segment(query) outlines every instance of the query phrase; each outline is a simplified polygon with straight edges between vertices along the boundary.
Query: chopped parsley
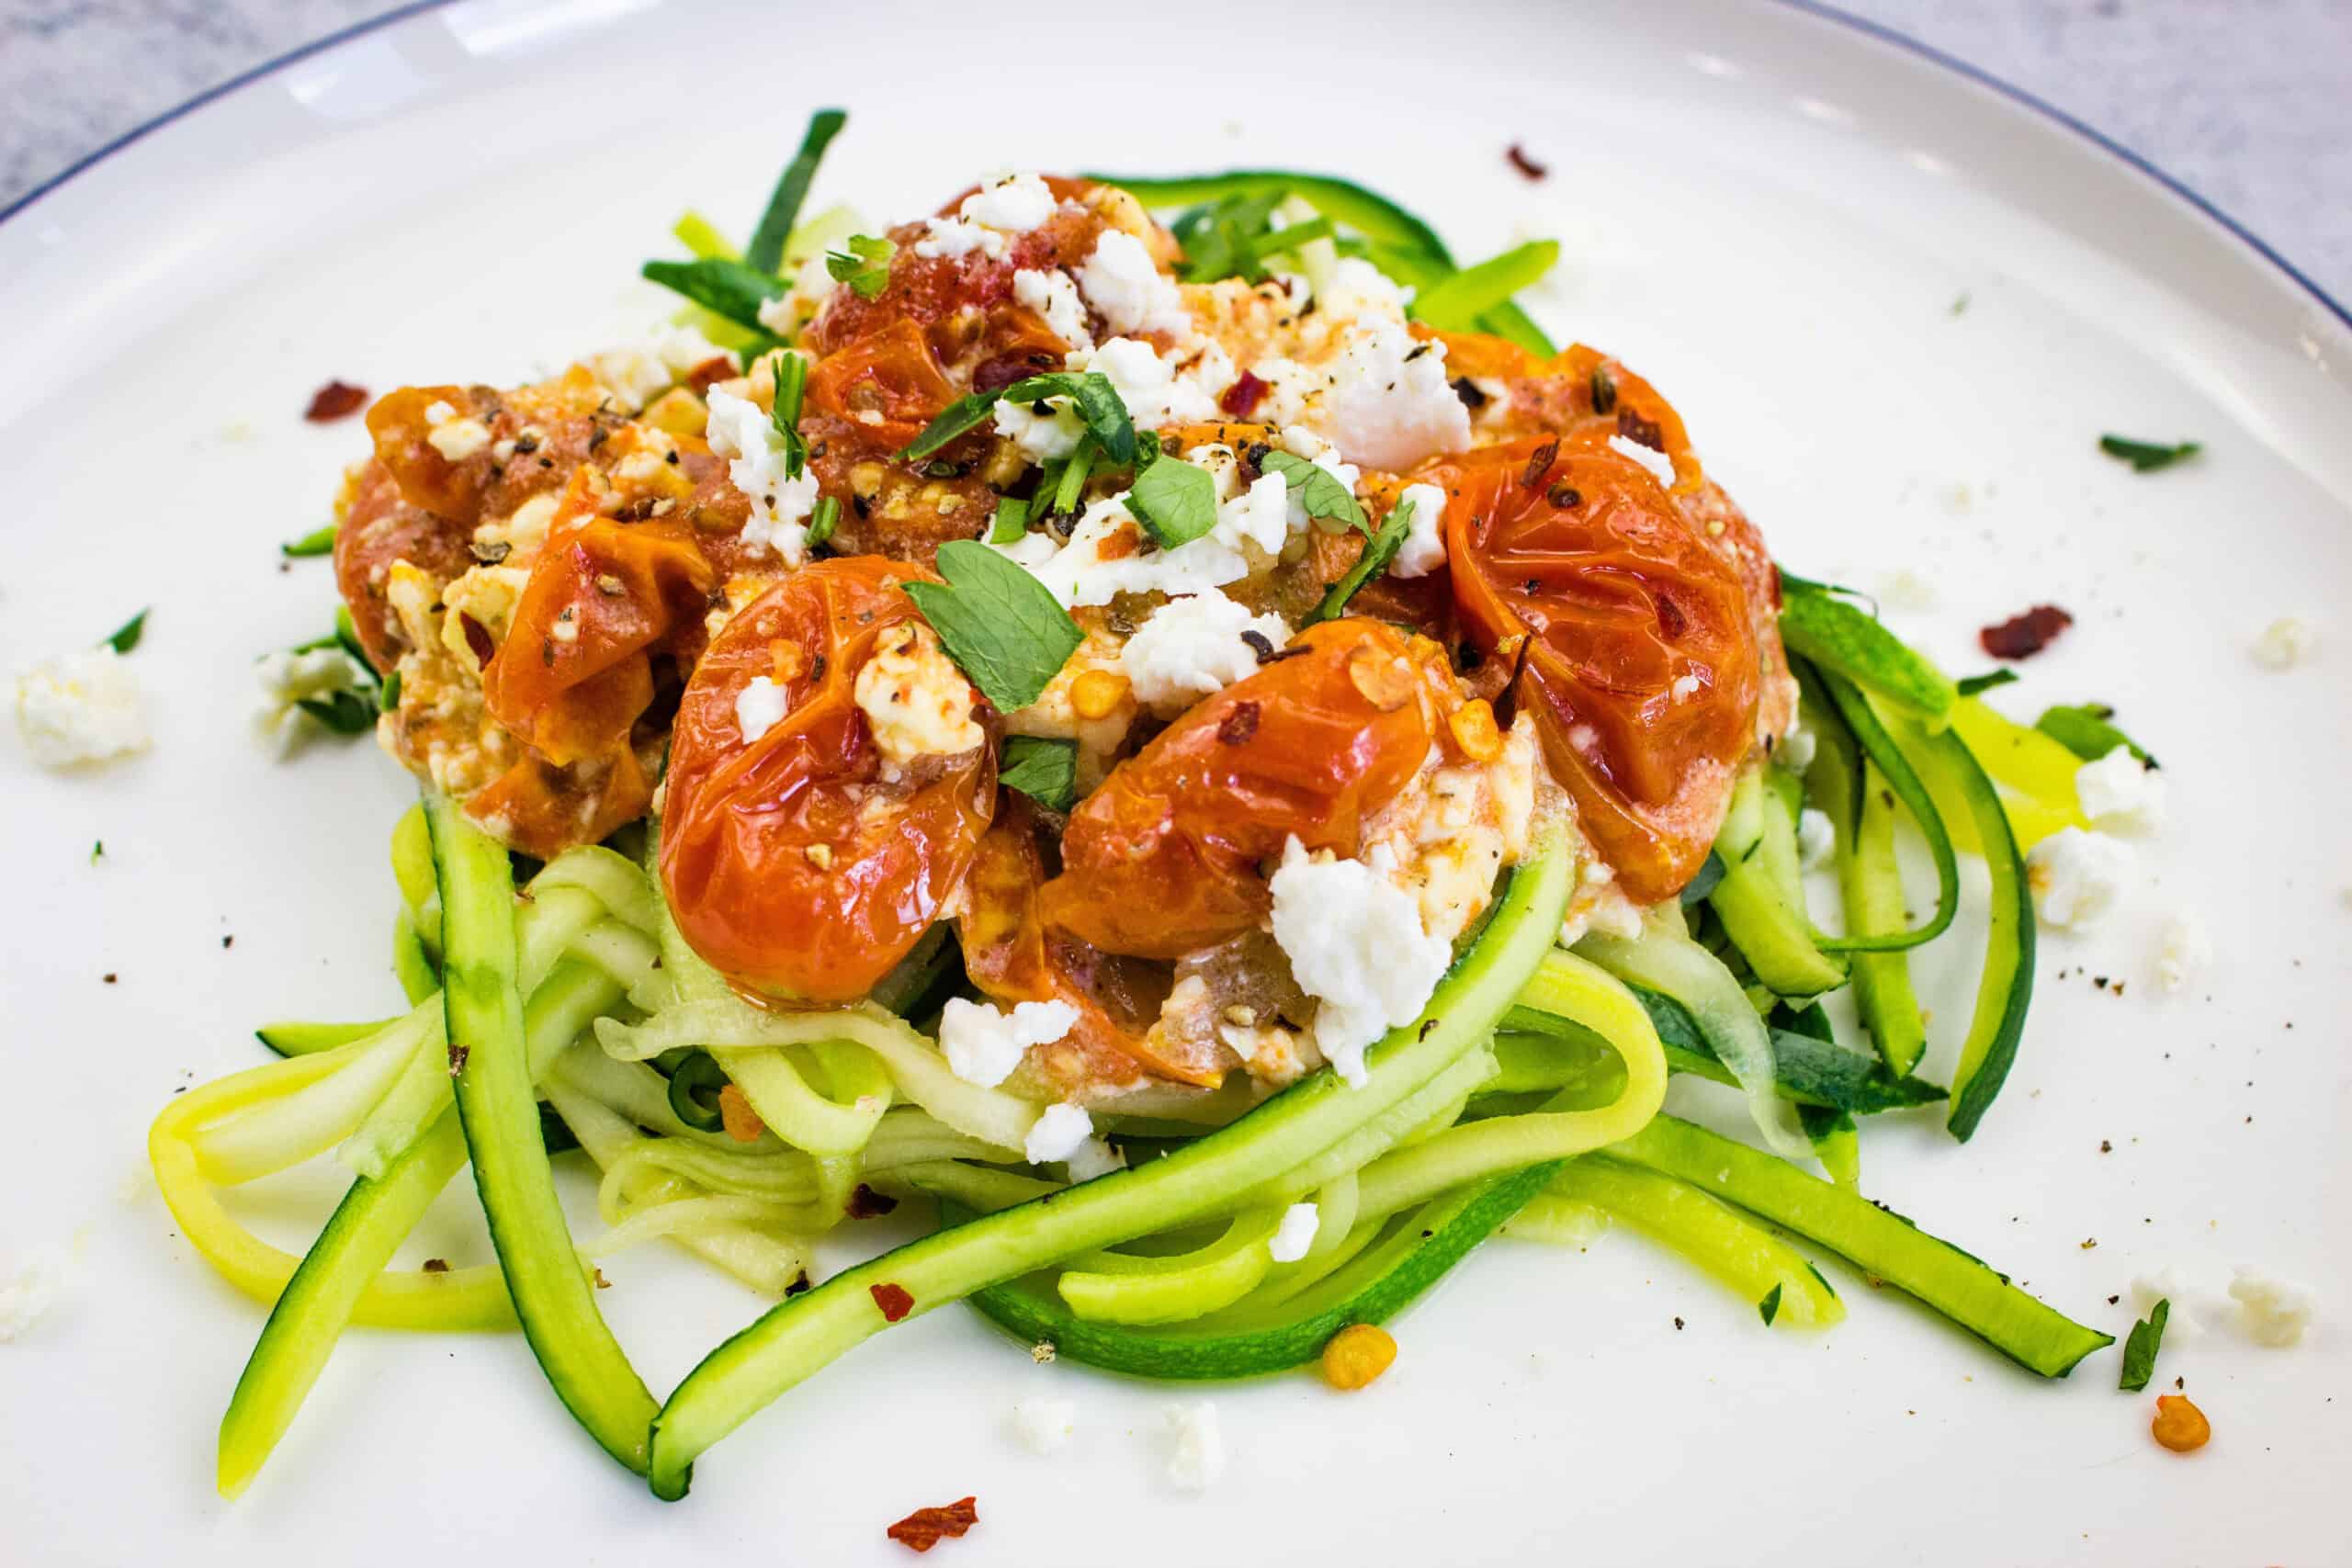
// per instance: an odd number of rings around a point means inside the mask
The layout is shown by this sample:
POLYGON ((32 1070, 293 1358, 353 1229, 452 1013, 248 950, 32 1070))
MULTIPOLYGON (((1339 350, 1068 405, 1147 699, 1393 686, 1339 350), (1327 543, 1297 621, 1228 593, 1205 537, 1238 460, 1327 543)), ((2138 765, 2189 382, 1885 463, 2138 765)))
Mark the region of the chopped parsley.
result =
POLYGON ((2169 1302, 2165 1299, 2156 1302, 2146 1319, 2136 1322, 2129 1332, 2124 1349, 2119 1385, 2120 1391, 2137 1392, 2144 1389, 2151 1379, 2168 1318, 2169 1302))
POLYGON ((783 280, 739 262, 714 256, 687 261, 658 260, 645 262, 639 270, 644 277, 671 289, 724 319, 761 334, 763 342, 769 335, 758 314, 762 305, 789 294, 789 286, 783 280))
POLYGON ((2146 473, 2160 470, 2194 457, 2201 451, 2201 443, 2190 441, 2169 446, 2148 443, 2109 434, 2100 436, 2099 448, 2105 454, 2130 464, 2135 472, 2146 473))
POLYGON ((845 242, 846 251, 830 251, 826 257, 827 273, 837 282, 847 284, 862 299, 874 300, 888 284, 890 261, 898 247, 887 238, 854 234, 845 242))
POLYGON ((1076 742, 1069 740, 1014 735, 1005 741, 998 776, 1001 784, 1026 795, 1048 809, 1066 813, 1076 799, 1075 777, 1076 742))
POLYGON ((1007 714, 1032 704, 1083 640, 1083 636, 1069 614, 1036 578, 977 540, 955 540, 940 547, 936 564, 944 583, 909 582, 905 590, 954 660, 993 705, 1007 714))
POLYGON ((337 525, 330 523, 295 540, 281 545, 281 554, 290 559, 328 555, 334 549, 337 535, 337 525))
POLYGON ((1016 542, 1026 534, 1029 503, 1018 498, 1009 496, 999 498, 987 542, 995 545, 1007 545, 1016 542))
POLYGON ((775 388, 771 420, 782 446, 787 479, 799 479, 805 469, 808 454, 808 444, 798 429, 808 371, 808 357, 789 351, 779 351, 771 362, 775 388))
POLYGON ((1782 1285, 1777 1282, 1758 1303, 1758 1309, 1762 1321, 1768 1328, 1774 1323, 1781 1303, 1783 1290, 1782 1285))
POLYGON ((821 496, 816 503, 803 539, 805 548, 813 549, 829 539, 837 527, 841 513, 841 503, 835 496, 821 496))
POLYGON ((1137 474, 1125 504, 1148 535, 1163 549, 1171 549, 1207 535, 1217 521, 1216 485, 1208 471, 1183 459, 1161 454, 1154 457, 1137 474))
POLYGON ((1208 282, 1237 276, 1254 285, 1266 277, 1261 257, 1273 252, 1261 249, 1277 231, 1272 225, 1273 213, 1289 198, 1286 188, 1274 188, 1238 194, 1187 209, 1170 227, 1183 251, 1177 276, 1185 282, 1208 282))
POLYGON ((1328 469, 1286 451, 1272 450, 1259 459, 1261 470, 1281 474, 1292 494, 1297 496, 1309 517, 1340 525, 1329 531, 1351 528, 1370 536, 1372 528, 1348 486, 1328 469))
POLYGON ((2075 705, 2059 705, 2045 709, 2033 727, 2054 739, 2085 761, 2098 761, 2121 746, 2150 769, 2158 768, 2157 760, 2112 722, 2115 709, 2109 705, 2096 703, 2075 705))
POLYGON ((989 419, 997 402, 1036 403, 1053 397, 1068 397, 1091 436, 1116 467, 1132 465, 1137 454, 1137 436, 1126 407, 1108 378, 1095 372, 1055 372, 1022 379, 998 391, 969 393, 948 406, 899 457, 901 461, 923 457, 989 419))
POLYGON ((1393 561, 1409 531, 1415 503, 1406 500, 1391 511, 1367 542, 1355 564, 1329 589, 1317 607, 1306 616, 1303 626, 1338 618, 1357 592, 1393 561))
POLYGON ((331 692, 322 697, 298 698, 296 705, 333 733, 344 736, 354 736, 372 730, 379 708, 380 694, 368 694, 349 687, 331 692))
POLYGON ((1984 674, 1962 678, 1955 682, 1955 689, 1961 696, 1975 696, 1986 691, 2015 682, 2019 678, 2014 670, 1997 669, 1984 674))
POLYGON ((105 853, 105 848, 102 840, 95 840, 89 857, 91 865, 96 865, 101 860, 105 853))
POLYGON ((143 608, 103 640, 101 645, 109 647, 119 654, 129 654, 138 647, 143 636, 144 626, 150 613, 150 608, 143 608))
POLYGON ((782 263, 785 247, 828 144, 846 124, 846 113, 839 109, 822 109, 812 115, 798 151, 781 174, 743 255, 747 265, 764 272, 774 272, 782 263))

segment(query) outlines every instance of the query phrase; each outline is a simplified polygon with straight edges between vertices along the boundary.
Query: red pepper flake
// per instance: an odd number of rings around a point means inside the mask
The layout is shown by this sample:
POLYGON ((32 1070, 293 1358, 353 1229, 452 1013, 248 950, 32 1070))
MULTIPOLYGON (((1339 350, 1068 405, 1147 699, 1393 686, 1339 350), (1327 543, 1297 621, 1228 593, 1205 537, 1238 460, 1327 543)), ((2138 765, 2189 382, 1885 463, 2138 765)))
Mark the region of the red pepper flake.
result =
POLYGON ((1515 142, 1508 149, 1506 156, 1510 164, 1530 181, 1541 181, 1548 175, 1548 166, 1537 163, 1529 156, 1521 144, 1515 142))
POLYGON ((451 1043, 447 1047, 448 1071, 453 1077, 460 1075, 466 1067, 469 1055, 469 1047, 462 1043, 451 1043))
POLYGON ((359 411, 368 400, 368 393, 365 388, 332 379, 314 392, 304 415, 305 420, 314 423, 329 423, 345 418, 359 411))
POLYGON ((450 1267, 447 1260, 439 1258, 429 1258, 423 1262, 422 1269, 425 1273, 447 1273, 450 1267))
POLYGON ((2038 605, 2009 620, 1980 630, 1980 644, 1991 657, 2007 660, 2022 660, 2040 652, 2074 621, 2069 613, 2053 605, 2038 605))
POLYGON ((869 1286, 869 1292, 888 1323, 894 1324, 907 1316, 913 1305, 913 1298, 904 1288, 895 1283, 887 1282, 869 1286))
POLYGON ((919 1553, 928 1551, 939 1540, 948 1537, 960 1538, 978 1522, 975 1496, 968 1496, 946 1506, 920 1508, 887 1529, 886 1535, 919 1553))
POLYGON ((1537 447, 1532 454, 1521 476, 1521 483, 1523 488, 1535 488, 1540 484, 1557 458, 1560 443, 1555 439, 1537 447))
POLYGON ((899 1202, 897 1199, 876 1191, 862 1182, 854 1189, 846 1207, 848 1217, 854 1219, 863 1219, 886 1215, 895 1210, 899 1202))
POLYGON ((1244 700, 1237 703, 1219 724, 1216 732, 1216 740, 1225 745, 1240 745, 1250 740, 1258 730, 1261 717, 1261 705, 1254 701, 1244 700))
POLYGON ((1648 449, 1664 453, 1662 428, 1658 423, 1645 418, 1631 408, 1620 406, 1618 416, 1618 434, 1627 439, 1648 449))
POLYGON ((1250 371, 1244 370, 1219 398, 1219 406, 1226 414, 1236 419, 1250 419, 1272 386, 1250 371))

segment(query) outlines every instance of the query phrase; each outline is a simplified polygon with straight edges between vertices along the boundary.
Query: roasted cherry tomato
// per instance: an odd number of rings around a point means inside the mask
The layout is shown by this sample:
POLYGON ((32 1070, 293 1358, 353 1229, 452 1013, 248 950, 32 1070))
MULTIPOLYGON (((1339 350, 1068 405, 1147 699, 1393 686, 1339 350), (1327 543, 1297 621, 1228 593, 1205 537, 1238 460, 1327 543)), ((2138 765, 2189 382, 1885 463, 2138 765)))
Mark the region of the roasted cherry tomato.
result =
POLYGON ((1066 1093, 1131 1077, 1138 1067, 1162 1078, 1211 1086, 1220 1081, 1223 1070, 1213 1051, 1186 1049, 1152 1032, 1172 981, 1168 965, 1102 952, 1065 931, 1046 929, 1039 913, 1039 896, 1046 881, 1046 852, 1035 814, 1023 796, 1007 791, 1001 799, 998 819, 983 840, 967 884, 967 907, 958 927, 967 974, 984 994, 1009 1006, 1023 1001, 1061 1000, 1076 1008, 1080 1018, 1065 1039, 1032 1053, 1036 1070, 1057 1090, 1066 1093))
POLYGON ((711 644, 684 690, 673 735, 660 866, 671 907, 688 943, 733 982, 759 992, 828 1003, 859 998, 915 944, 970 865, 991 813, 995 790, 993 751, 988 745, 904 777, 888 777, 854 687, 881 633, 917 615, 899 584, 929 575, 904 563, 864 556, 817 560, 783 581, 740 612, 711 644), (746 739, 738 702, 756 676, 781 687, 783 717, 757 736, 746 739))
POLYGON ((1107 952, 1159 958, 1179 958, 1257 926, 1272 908, 1263 863, 1278 858, 1293 835, 1309 849, 1355 854, 1364 819, 1395 796, 1420 768, 1458 695, 1441 647, 1374 622, 1351 618, 1313 626, 1294 641, 1291 653, 1200 703, 1122 764, 1075 810, 1063 842, 1064 870, 1044 891, 1046 922, 1107 952))
POLYGON ((1610 447, 1607 425, 1590 424, 1565 437, 1533 437, 1431 465, 1414 477, 1447 491, 1446 544, 1463 627, 1483 651, 1517 668, 1516 699, 1536 716, 1550 769, 1576 801, 1584 831, 1635 902, 1650 903, 1676 894, 1703 861, 1727 800, 1734 769, 1754 743, 1760 659, 1742 580, 1642 463, 1610 447))
POLYGON ((1485 333, 1432 333, 1417 329, 1446 344, 1448 372, 1471 382, 1474 423, 1487 437, 1582 432, 1594 424, 1664 454, 1675 467, 1674 493, 1686 495, 1698 489, 1703 474, 1678 412, 1654 387, 1613 357, 1586 344, 1574 344, 1547 361, 1506 340, 1485 333))

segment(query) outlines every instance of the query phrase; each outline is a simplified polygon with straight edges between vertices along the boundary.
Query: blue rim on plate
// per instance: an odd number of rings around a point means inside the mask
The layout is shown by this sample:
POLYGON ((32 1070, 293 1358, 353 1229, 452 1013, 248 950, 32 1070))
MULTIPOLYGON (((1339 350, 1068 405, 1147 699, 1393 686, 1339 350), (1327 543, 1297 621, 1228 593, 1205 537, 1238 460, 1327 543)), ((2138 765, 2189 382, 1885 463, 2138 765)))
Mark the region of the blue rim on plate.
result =
MULTIPOLYGON (((1777 0, 1789 8, 1826 23, 1841 26, 1956 74, 2070 131, 2153 182, 2241 243, 2312 298, 2348 329, 2352 329, 2352 311, 2250 229, 2181 180, 2086 122, 2030 92, 1946 51, 1875 21, 1848 13, 1816 0, 1777 0)), ((413 0, 407 4, 329 34, 241 73, 119 135, 40 184, 0 210, 0 224, 10 220, 72 179, 137 141, 215 100, 309 58, 370 33, 451 4, 454 0, 413 0)))

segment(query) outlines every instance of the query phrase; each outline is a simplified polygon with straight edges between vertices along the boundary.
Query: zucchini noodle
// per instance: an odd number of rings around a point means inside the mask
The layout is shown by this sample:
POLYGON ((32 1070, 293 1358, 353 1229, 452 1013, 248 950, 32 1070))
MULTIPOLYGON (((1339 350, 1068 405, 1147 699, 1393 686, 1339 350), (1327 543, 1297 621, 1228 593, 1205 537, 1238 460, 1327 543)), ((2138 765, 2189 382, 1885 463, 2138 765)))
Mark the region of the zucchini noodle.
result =
POLYGON ((1842 1320, 1846 1313, 1833 1288, 1801 1254, 1764 1228, 1696 1188, 1658 1173, 1597 1156, 1570 1162, 1547 1185, 1547 1196, 1593 1206, 1646 1234, 1695 1264, 1754 1303, 1780 1290, 1772 1325, 1797 1327, 1827 1326, 1842 1320))
POLYGON ((1147 1257, 1114 1251, 1096 1251, 1076 1259, 1060 1276, 1056 1288, 1079 1317, 1091 1321, 1127 1324, 1156 1324, 1197 1317, 1234 1303, 1264 1280, 1272 1261, 1268 1247, 1282 1221, 1283 1207, 1271 1204, 1242 1210, 1216 1240, 1193 1252, 1163 1257, 1147 1257))
POLYGON ((388 1089, 424 1039, 437 1038, 436 1005, 424 1005, 335 1053, 335 1066, 326 1076, 296 1090, 198 1130, 190 1136, 204 1179, 220 1186, 238 1185, 282 1170, 328 1150, 349 1134, 388 1089))

